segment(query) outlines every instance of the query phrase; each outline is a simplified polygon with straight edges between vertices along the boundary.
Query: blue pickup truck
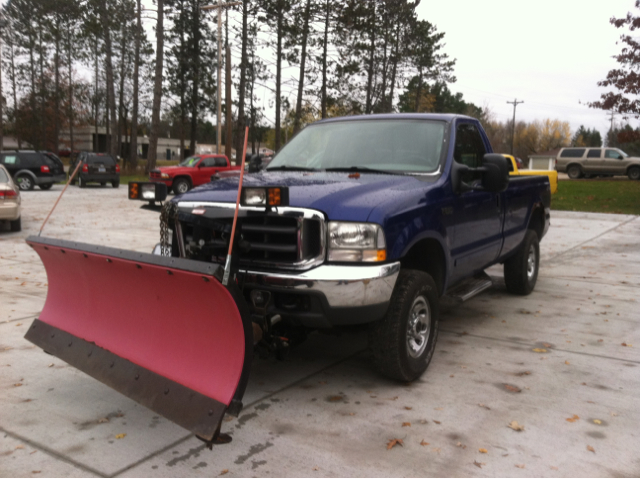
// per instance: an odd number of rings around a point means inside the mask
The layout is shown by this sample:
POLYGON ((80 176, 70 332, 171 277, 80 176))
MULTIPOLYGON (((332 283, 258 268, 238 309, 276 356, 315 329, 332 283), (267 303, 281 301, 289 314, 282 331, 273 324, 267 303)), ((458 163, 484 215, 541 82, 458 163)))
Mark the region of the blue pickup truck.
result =
MULTIPOLYGON (((506 287, 513 294, 528 295, 534 288, 538 274, 539 244, 550 224, 550 187, 547 177, 509 177, 506 158, 495 154, 479 122, 471 117, 442 114, 390 114, 324 119, 305 128, 282 149, 263 172, 245 176, 240 213, 239 278, 247 301, 267 317, 258 325, 258 337, 284 340, 282 347, 309 330, 366 324, 370 332, 370 346, 376 368, 384 375, 403 381, 413 381, 425 371, 432 357, 438 333, 439 304, 444 296, 463 301, 492 285, 484 270, 493 264, 503 263, 506 287)), ((210 262, 223 262, 226 252, 225 229, 212 226, 212 221, 229 223, 233 216, 239 179, 229 178, 207 184, 173 199, 174 221, 168 225, 172 256, 210 262)))
MULTIPOLYGON (((180 195, 164 205, 160 217, 161 240, 155 255, 36 236, 26 238, 46 267, 49 286, 45 306, 24 337, 32 343, 196 434, 210 447, 232 439, 220 431, 224 415, 240 413, 254 354, 284 356, 312 330, 362 327, 367 330, 373 363, 383 375, 401 381, 413 381, 425 371, 435 351, 441 302, 467 300, 493 284, 483 270, 502 262, 506 287, 513 294, 528 295, 536 285, 539 263, 539 243, 549 227, 550 186, 547 176, 510 176, 506 157, 494 153, 478 120, 457 115, 399 114, 329 119, 306 127, 281 150, 264 171, 246 175, 241 189, 238 178, 223 178, 180 195), (119 291, 115 302, 109 291, 119 291)), ((153 196, 158 190, 134 183, 128 186, 153 196)))

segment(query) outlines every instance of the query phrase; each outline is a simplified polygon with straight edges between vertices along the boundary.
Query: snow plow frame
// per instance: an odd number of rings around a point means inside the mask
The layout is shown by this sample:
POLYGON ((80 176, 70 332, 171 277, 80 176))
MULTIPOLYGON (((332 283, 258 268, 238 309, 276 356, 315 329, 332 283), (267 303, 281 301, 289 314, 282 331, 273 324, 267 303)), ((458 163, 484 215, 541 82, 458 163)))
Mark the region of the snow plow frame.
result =
MULTIPOLYGON (((65 260, 76 261, 75 268, 85 258, 94 264, 87 269, 95 268, 98 263, 100 268, 113 266, 122 268, 149 269, 158 277, 160 270, 167 278, 183 276, 193 283, 197 279, 201 283, 217 282, 210 291, 229 299, 219 288, 224 288, 230 295, 237 308, 242 325, 238 325, 236 320, 231 330, 244 332, 244 355, 237 384, 232 394, 227 385, 228 404, 167 377, 160 371, 155 372, 126 358, 127 354, 119 355, 89 339, 69 332, 48 321, 49 317, 65 315, 66 309, 60 306, 73 299, 76 292, 71 288, 57 286, 52 293, 51 286, 40 318, 34 320, 24 338, 51 354, 208 441, 215 440, 219 432, 221 422, 225 413, 237 415, 242 408, 242 400, 248 381, 253 353, 253 334, 250 310, 234 280, 226 286, 221 285, 223 270, 221 265, 172 257, 168 257, 75 242, 35 236, 30 236, 25 240, 40 256, 46 268, 50 284, 52 280, 52 270, 61 270, 65 260), (49 295, 59 296, 51 300, 54 304, 48 309, 49 295), (50 309, 54 309, 55 314, 51 314, 50 309)), ((191 376, 206 385, 210 378, 200 378, 209 371, 204 368, 191 376)), ((136 313, 144 315, 144 303, 133 307, 131 322, 135 321, 136 313)), ((210 352, 194 344, 200 357, 207 358, 210 352)), ((82 328, 90 328, 90 318, 80 321, 82 328)), ((132 325, 133 329, 141 339, 146 333, 132 325)), ((165 353, 163 349, 150 354, 150 364, 154 364, 154 354, 165 353)), ((61 271, 54 271, 58 277, 65 274, 61 271)), ((229 300, 226 305, 228 309, 233 308, 229 300)), ((209 332, 216 326, 208 324, 209 332)), ((224 356, 224 351, 216 353, 224 356)), ((240 364, 237 357, 235 364, 240 364)))

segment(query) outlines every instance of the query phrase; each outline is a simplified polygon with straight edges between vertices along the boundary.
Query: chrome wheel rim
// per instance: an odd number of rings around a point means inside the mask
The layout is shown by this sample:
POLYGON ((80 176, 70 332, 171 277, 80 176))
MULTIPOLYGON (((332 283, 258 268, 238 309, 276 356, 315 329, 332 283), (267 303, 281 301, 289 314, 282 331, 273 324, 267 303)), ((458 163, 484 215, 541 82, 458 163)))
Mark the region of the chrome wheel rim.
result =
POLYGON ((22 190, 29 190, 31 187, 31 180, 28 178, 21 178, 19 184, 19 188, 22 190))
POLYGON ((188 191, 188 186, 185 182, 181 182, 180 184, 179 182, 178 189, 177 187, 179 193, 184 193, 188 191))
POLYGON ((407 350, 410 357, 415 358, 419 358, 425 351, 430 334, 430 311, 428 302, 425 297, 421 295, 415 299, 410 309, 407 324, 407 350))
POLYGON ((527 277, 530 282, 533 278, 535 273, 536 261, 536 253, 534 245, 531 245, 529 251, 527 261, 527 277))

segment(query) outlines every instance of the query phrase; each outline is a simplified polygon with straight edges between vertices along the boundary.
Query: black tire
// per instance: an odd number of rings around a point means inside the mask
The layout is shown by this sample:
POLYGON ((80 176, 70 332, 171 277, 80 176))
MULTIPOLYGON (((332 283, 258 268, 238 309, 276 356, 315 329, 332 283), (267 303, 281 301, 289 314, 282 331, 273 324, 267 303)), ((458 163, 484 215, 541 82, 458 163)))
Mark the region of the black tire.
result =
POLYGON ((80 177, 78 177, 78 186, 81 188, 85 188, 86 186, 86 182, 80 177))
POLYGON ((413 381, 422 375, 427 368, 432 358, 437 340, 439 323, 439 301, 436 284, 430 275, 422 271, 406 269, 400 271, 386 315, 383 319, 373 324, 369 336, 369 347, 373 357, 374 367, 383 375, 399 381, 413 381))
POLYGON ((18 184, 20 190, 25 191, 29 191, 34 189, 35 184, 34 180, 30 176, 26 174, 21 174, 23 175, 19 175, 16 179, 16 183, 18 184))
POLYGON ((52 183, 48 183, 46 184, 42 184, 38 185, 41 190, 50 190, 52 188, 53 184, 52 183))
POLYGON ((504 263, 504 277, 507 290, 512 294, 523 295, 527 295, 531 293, 535 287, 539 270, 539 240, 536 232, 532 230, 527 230, 523 241, 517 253, 504 263))
POLYGON ((102 186, 106 186, 106 182, 100 182, 101 187, 102 186))
POLYGON ((11 221, 10 222, 10 230, 13 232, 17 232, 21 231, 21 217, 18 218, 18 219, 11 221))
POLYGON ((580 167, 576 165, 571 165, 567 170, 568 177, 571 179, 578 179, 582 177, 583 175, 582 171, 580 167))
POLYGON ((175 194, 177 195, 185 193, 191 189, 191 185, 189 181, 187 179, 183 178, 179 178, 174 181, 172 188, 175 194))
POLYGON ((119 181, 112 181, 111 183, 113 188, 119 188, 119 183, 120 185, 119 181))
POLYGON ((627 173, 629 179, 632 180, 640 180, 640 167, 634 167, 636 166, 629 168, 628 172, 627 173))

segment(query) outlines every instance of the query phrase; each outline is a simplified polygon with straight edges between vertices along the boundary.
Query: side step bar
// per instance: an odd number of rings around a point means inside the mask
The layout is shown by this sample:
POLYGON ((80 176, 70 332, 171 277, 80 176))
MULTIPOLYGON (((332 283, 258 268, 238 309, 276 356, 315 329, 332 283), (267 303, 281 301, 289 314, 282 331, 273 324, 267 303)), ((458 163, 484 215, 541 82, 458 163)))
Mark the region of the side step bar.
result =
POLYGON ((470 299, 484 291, 490 288, 493 284, 492 278, 483 272, 460 283, 446 292, 442 299, 446 302, 456 304, 460 304, 470 299))

